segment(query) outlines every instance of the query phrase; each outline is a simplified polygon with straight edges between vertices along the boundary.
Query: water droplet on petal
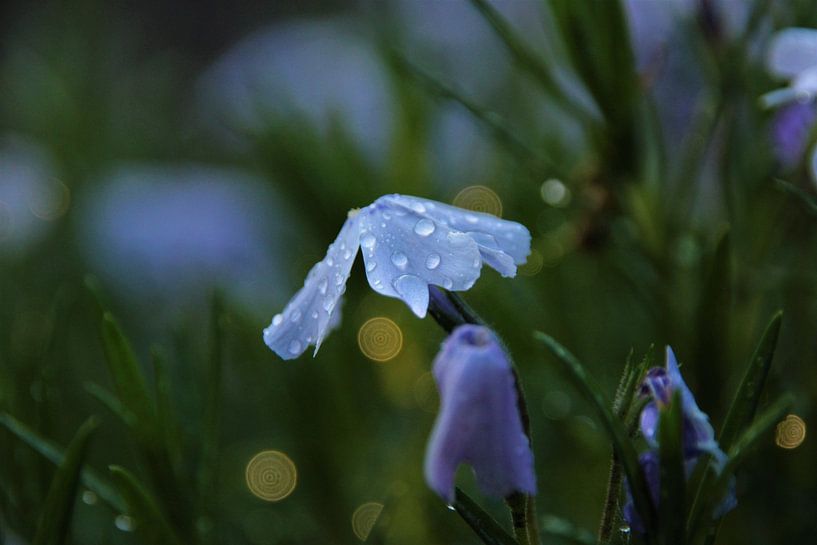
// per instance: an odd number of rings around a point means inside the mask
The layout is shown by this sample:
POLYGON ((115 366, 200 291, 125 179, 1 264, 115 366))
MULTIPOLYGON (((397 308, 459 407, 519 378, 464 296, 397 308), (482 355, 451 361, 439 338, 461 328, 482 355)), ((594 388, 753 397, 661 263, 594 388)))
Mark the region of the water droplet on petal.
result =
POLYGON ((321 295, 325 295, 327 291, 328 283, 327 279, 323 279, 319 284, 318 288, 321 295))
POLYGON ((293 340, 289 345, 288 349, 290 353, 294 355, 299 353, 301 350, 301 346, 302 348, 301 342, 297 340, 293 340))
POLYGON ((335 305, 335 300, 331 297, 327 297, 323 305, 324 310, 328 313, 331 313, 335 305))
POLYGON ((426 210, 425 206, 421 203, 416 202, 411 204, 411 208, 416 212, 421 214, 426 212, 426 210))
POLYGON ((370 233, 365 233, 361 238, 360 244, 363 248, 370 249, 374 248, 376 241, 375 236, 370 233))
POLYGON ((369 272, 373 271, 377 266, 376 262, 374 261, 368 261, 366 264, 366 271, 369 272))
POLYGON ((426 269, 433 270, 438 267, 441 261, 441 258, 439 254, 434 253, 427 256, 425 263, 426 269))
POLYGON ((282 314, 277 314, 273 317, 272 322, 273 327, 274 326, 278 326, 283 320, 283 318, 282 314))
POLYGON ((344 260, 348 260, 351 256, 352 255, 351 251, 347 249, 348 250, 345 250, 343 254, 343 258, 344 260))
POLYGON ((387 221, 391 219, 391 215, 389 212, 385 211, 382 214, 383 219, 387 221))
POLYGON ((480 260, 479 258, 475 258, 472 264, 473 267, 476 268, 480 266, 480 260))
POLYGON ((392 284, 395 290, 403 301, 407 303, 416 316, 421 318, 425 317, 427 311, 429 296, 429 292, 427 283, 419 277, 409 274, 398 277, 392 284))
POLYGON ((344 283, 344 279, 342 275, 338 273, 338 274, 335 275, 335 284, 338 286, 342 285, 344 283))
POLYGON ((453 286, 453 282, 450 278, 446 277, 443 277, 443 287, 446 289, 451 289, 453 286))
POLYGON ((333 265, 334 267, 334 259, 330 256, 328 256, 326 261, 328 266, 332 267, 333 265))
POLYGON ((405 268, 408 262, 407 256, 401 252, 397 251, 392 254, 391 259, 392 263, 401 270, 405 268))
POLYGON ((292 313, 291 317, 291 321, 294 322, 298 322, 300 319, 302 314, 301 314, 300 310, 296 310, 292 313))
POLYGON ((318 317, 318 313, 317 311, 313 311, 311 314, 311 316, 313 319, 317 319, 318 317))
POLYGON ((446 506, 448 510, 455 511, 455 508, 453 504, 448 504, 446 506))
POLYGON ((420 220, 415 224, 414 231, 417 235, 425 237, 430 235, 434 232, 435 228, 434 223, 430 220, 424 218, 420 220))
POLYGON ((474 215, 470 214, 465 214, 465 219, 468 223, 473 224, 479 223, 478 222, 478 217, 474 215))

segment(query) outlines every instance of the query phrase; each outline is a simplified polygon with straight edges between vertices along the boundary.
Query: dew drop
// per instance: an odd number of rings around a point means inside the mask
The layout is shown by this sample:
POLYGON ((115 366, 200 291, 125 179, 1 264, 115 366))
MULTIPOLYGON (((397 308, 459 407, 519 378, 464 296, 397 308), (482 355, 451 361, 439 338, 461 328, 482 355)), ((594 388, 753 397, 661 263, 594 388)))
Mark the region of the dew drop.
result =
POLYGON ((361 245, 363 248, 370 249, 374 248, 376 241, 375 236, 370 233, 365 233, 361 238, 361 245))
POLYGON ((465 214, 465 219, 468 223, 473 224, 479 223, 478 222, 478 217, 474 215, 470 214, 465 214))
POLYGON ((120 514, 115 517, 114 522, 115 527, 119 530, 125 532, 132 532, 135 528, 135 524, 133 519, 129 516, 124 514, 120 514))
POLYGON ((290 353, 294 355, 299 353, 301 350, 301 346, 302 348, 301 342, 297 340, 293 340, 289 345, 288 349, 290 353))
POLYGON ((383 219, 387 221, 389 221, 391 218, 391 214, 388 212, 384 211, 382 214, 383 219))
POLYGON ((344 260, 348 260, 351 256, 352 255, 350 250, 346 249, 343 254, 343 258, 344 260))
POLYGON ((328 257, 327 258, 327 265, 330 267, 334 266, 334 259, 330 256, 328 257))
POLYGON ((443 281, 443 287, 446 289, 451 289, 453 286, 453 281, 449 278, 444 276, 443 281))
POLYGON ((475 268, 479 267, 480 263, 480 259, 479 258, 475 258, 472 264, 473 267, 475 268))
POLYGON ((325 295, 327 291, 328 283, 326 279, 323 279, 319 284, 318 288, 321 295, 325 295))
POLYGON ((392 254, 391 259, 392 263, 401 270, 405 268, 408 262, 407 256, 401 252, 397 251, 392 254))
POLYGON ((272 321, 272 325, 274 326, 278 326, 283 321, 283 317, 282 314, 277 314, 273 317, 272 321))
POLYGON ((294 322, 298 322, 301 318, 302 315, 300 311, 296 309, 292 314, 291 317, 291 321, 294 322))
POLYGON ((336 274, 335 277, 335 284, 338 286, 342 285, 344 281, 343 276, 340 274, 336 274))
POLYGON ((311 316, 313 319, 317 319, 318 317, 318 313, 317 311, 313 311, 311 314, 311 316))
POLYGON ((366 271, 369 272, 373 271, 377 266, 376 262, 374 261, 368 261, 366 264, 366 271))
POLYGON ((420 220, 415 224, 414 231, 417 235, 425 237, 430 235, 434 232, 435 228, 434 223, 430 220, 424 218, 420 220))
POLYGON ((416 212, 421 214, 426 212, 426 210, 425 206, 421 203, 416 202, 411 204, 411 208, 416 212))
POLYGON ((426 269, 432 270, 436 269, 439 265, 441 261, 440 255, 435 253, 431 253, 433 254, 428 255, 425 262, 426 269))
POLYGON ((331 313, 335 305, 335 302, 333 298, 329 297, 327 297, 323 305, 324 310, 328 313, 331 313))
POLYGON ((384 222, 381 223, 381 228, 385 228, 386 227, 386 223, 384 222))
POLYGON ((455 508, 453 504, 447 504, 446 506, 449 510, 454 511, 455 511, 455 508))

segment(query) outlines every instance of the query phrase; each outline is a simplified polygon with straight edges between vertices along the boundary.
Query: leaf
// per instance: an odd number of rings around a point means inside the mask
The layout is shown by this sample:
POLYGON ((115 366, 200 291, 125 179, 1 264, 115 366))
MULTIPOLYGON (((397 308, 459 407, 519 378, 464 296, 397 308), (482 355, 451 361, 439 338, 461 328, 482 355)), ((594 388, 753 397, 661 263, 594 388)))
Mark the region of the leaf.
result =
MULTIPOLYGON (((62 464, 65 456, 59 447, 52 442, 40 436, 24 424, 7 413, 0 413, 0 423, 20 439, 45 458, 56 465, 62 464)), ((120 512, 124 510, 124 502, 114 488, 90 468, 84 468, 81 473, 81 480, 84 485, 94 492, 115 511, 120 512)))
POLYGON ((685 478, 682 439, 683 414, 681 392, 676 390, 669 406, 661 412, 659 427, 660 509, 659 510, 660 538, 662 545, 685 545, 685 478))
POLYGON ((154 373, 154 386, 156 398, 156 424, 160 432, 166 452, 174 470, 178 470, 181 464, 182 448, 179 427, 174 414, 171 399, 171 387, 165 358, 158 348, 154 347, 151 351, 151 361, 154 373))
POLYGON ((155 442, 157 436, 155 428, 155 420, 152 400, 149 395, 144 377, 140 369, 132 348, 117 322, 109 312, 104 312, 102 322, 102 338, 106 361, 114 383, 117 394, 124 408, 131 412, 135 418, 133 429, 139 435, 140 441, 149 442, 155 442))
POLYGON ((39 520, 32 545, 60 545, 65 542, 70 526, 80 479, 81 472, 90 438, 92 434, 98 426, 98 420, 94 417, 89 417, 80 427, 69 445, 52 481, 39 520))
POLYGON ((779 189, 798 199, 812 215, 817 215, 817 198, 791 183, 781 179, 776 179, 775 182, 778 188, 779 189))
POLYGON ((87 393, 94 397, 109 410, 116 415, 129 427, 135 426, 136 422, 136 418, 134 414, 125 408, 117 397, 112 393, 103 387, 93 382, 87 381, 83 386, 87 393))
MULTIPOLYGON (((794 401, 793 395, 785 394, 760 414, 751 425, 740 436, 728 453, 728 458, 721 471, 701 493, 693 505, 688 522, 688 532, 691 542, 697 541, 697 537, 703 532, 711 521, 711 514, 727 492, 730 480, 752 449, 778 422, 787 411, 794 401)), ((718 521, 709 533, 717 531, 718 521)))
POLYGON ((136 525, 136 531, 142 533, 148 543, 167 543, 181 545, 182 541, 175 534, 159 506, 153 497, 134 475, 120 466, 112 465, 109 469, 116 485, 124 498, 127 505, 127 513, 134 518, 136 525))
POLYGON ((655 509, 649 495, 647 483, 638 461, 638 456, 622 422, 614 417, 607 402, 598 387, 587 374, 580 362, 569 351, 548 335, 540 332, 534 332, 534 337, 545 345, 557 358, 567 372, 575 386, 593 406, 612 442, 613 447, 619 458, 631 488, 635 506, 643 521, 647 532, 647 537, 655 535, 655 509))
POLYGON ((487 513, 466 494, 461 489, 455 488, 455 500, 453 504, 454 509, 472 529, 483 542, 487 545, 518 545, 515 539, 509 534, 487 513))
POLYGON ((719 443, 723 450, 728 451, 738 436, 753 421, 771 366, 779 335, 782 319, 782 310, 774 314, 766 328, 763 335, 750 360, 743 378, 728 412, 720 434, 719 443))

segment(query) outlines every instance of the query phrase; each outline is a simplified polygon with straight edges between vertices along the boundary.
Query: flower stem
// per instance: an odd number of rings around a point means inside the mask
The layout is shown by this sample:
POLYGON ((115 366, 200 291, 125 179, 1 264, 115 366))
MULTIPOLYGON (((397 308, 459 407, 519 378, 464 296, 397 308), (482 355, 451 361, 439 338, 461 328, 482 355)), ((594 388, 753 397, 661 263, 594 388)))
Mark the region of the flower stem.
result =
MULTIPOLYGON (((441 288, 430 286, 430 298, 429 313, 448 334, 457 326, 465 324, 485 325, 485 321, 458 295, 441 288)), ((513 524, 514 535, 520 545, 539 545, 539 531, 534 496, 515 492, 506 498, 506 502, 511 512, 513 524)), ((515 386, 517 393, 517 407, 523 427, 524 432, 531 443, 530 418, 524 393, 515 364, 509 356, 512 366, 515 386)), ((503 344, 503 349, 508 353, 507 347, 503 344)))

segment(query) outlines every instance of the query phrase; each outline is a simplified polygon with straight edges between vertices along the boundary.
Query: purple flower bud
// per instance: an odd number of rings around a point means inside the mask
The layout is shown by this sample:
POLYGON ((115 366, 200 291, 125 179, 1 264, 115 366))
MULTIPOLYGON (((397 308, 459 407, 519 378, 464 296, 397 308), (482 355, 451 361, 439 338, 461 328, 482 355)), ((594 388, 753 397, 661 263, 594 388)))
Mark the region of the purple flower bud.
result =
MULTIPOLYGON (((664 368, 652 368, 648 370, 639 390, 640 395, 651 398, 640 414, 640 428, 643 436, 651 448, 640 455, 639 460, 646 479, 653 503, 658 506, 660 485, 658 430, 662 411, 668 407, 676 392, 680 392, 683 416, 682 429, 682 441, 685 475, 688 479, 703 454, 711 455, 711 462, 717 473, 721 471, 727 459, 726 455, 719 447, 707 415, 698 407, 693 395, 683 380, 672 348, 666 347, 666 364, 664 368)), ((643 522, 635 510, 628 483, 627 490, 627 499, 623 511, 625 519, 635 531, 644 532, 643 522)), ((718 518, 736 506, 734 490, 734 478, 726 495, 716 508, 713 516, 718 518)))
POLYGON ((480 490, 486 495, 501 498, 516 492, 535 494, 536 486, 532 453, 528 437, 525 435, 517 404, 518 397, 513 370, 506 354, 492 331, 486 327, 467 324, 457 327, 445 341, 434 363, 433 373, 440 392, 441 406, 426 452, 425 475, 428 485, 450 504, 454 499, 454 481, 457 468, 463 462, 472 466, 480 490))
POLYGON ((817 110, 813 102, 794 102, 784 105, 773 117, 771 129, 771 137, 775 154, 782 165, 787 169, 795 167, 801 160, 807 146, 810 132, 817 118, 817 110))

